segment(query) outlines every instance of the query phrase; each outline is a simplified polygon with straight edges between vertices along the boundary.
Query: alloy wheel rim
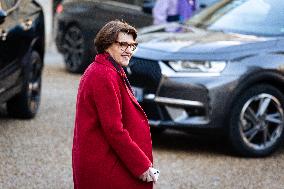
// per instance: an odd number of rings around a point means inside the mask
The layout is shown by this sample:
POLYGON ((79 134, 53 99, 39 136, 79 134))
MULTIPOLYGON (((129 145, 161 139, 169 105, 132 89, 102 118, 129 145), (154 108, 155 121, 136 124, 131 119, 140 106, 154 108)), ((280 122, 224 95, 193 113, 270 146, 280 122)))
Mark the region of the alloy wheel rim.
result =
POLYGON ((28 94, 27 92, 28 98, 28 105, 31 112, 36 112, 39 106, 40 99, 41 85, 41 63, 40 59, 36 58, 35 57, 32 61, 32 70, 30 73, 28 83, 28 94))
POLYGON ((279 100, 275 97, 269 94, 263 93, 251 98, 245 103, 241 111, 239 125, 241 136, 246 145, 255 150, 264 150, 269 148, 275 144, 275 143, 281 135, 283 128, 284 120, 283 109, 279 100))
POLYGON ((64 56, 65 62, 67 66, 70 70, 76 70, 80 65, 82 61, 84 50, 84 39, 80 29, 76 27, 72 26, 74 27, 70 27, 66 32, 63 39, 63 46, 64 56))

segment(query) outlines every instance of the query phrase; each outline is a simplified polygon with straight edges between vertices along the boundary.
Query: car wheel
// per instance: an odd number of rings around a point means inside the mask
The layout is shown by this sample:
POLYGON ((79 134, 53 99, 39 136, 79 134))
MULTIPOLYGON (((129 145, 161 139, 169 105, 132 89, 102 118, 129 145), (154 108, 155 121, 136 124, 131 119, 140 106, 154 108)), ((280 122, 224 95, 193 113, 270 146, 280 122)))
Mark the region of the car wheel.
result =
POLYGON ((67 70, 73 73, 80 73, 84 71, 84 70, 87 66, 89 61, 88 48, 87 42, 84 37, 83 33, 80 28, 74 25, 73 25, 69 27, 68 27, 65 32, 63 36, 62 43, 62 50, 64 58, 65 64, 67 70))
POLYGON ((232 113, 230 119, 230 124, 229 137, 234 148, 238 153, 244 156, 259 157, 266 156, 270 154, 276 150, 281 144, 283 140, 284 113, 284 98, 282 93, 276 88, 266 84, 262 84, 250 88, 240 95, 232 109, 232 113))
POLYGON ((30 58, 24 70, 24 82, 23 87, 21 92, 7 102, 7 110, 10 116, 20 118, 33 118, 36 114, 38 110, 40 102, 41 90, 41 80, 42 70, 43 64, 40 56, 38 52, 34 51, 32 51, 30 55, 30 58))

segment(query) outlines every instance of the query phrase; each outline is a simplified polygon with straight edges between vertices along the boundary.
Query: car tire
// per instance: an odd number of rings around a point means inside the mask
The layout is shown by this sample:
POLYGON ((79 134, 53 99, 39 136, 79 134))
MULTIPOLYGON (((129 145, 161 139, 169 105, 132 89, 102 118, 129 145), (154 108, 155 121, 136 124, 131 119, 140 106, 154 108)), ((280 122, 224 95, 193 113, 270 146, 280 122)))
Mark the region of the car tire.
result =
POLYGON ((75 25, 70 25, 65 31, 63 35, 62 44, 62 50, 64 58, 65 66, 68 71, 74 73, 82 73, 86 68, 89 64, 91 60, 90 59, 91 55, 87 52, 89 52, 89 45, 88 41, 79 27, 75 25))
POLYGON ((39 107, 41 94, 41 84, 42 72, 43 64, 40 56, 38 52, 34 51, 31 51, 28 57, 29 57, 27 62, 26 63, 23 73, 24 77, 24 81, 23 86, 21 92, 12 98, 7 102, 7 110, 9 115, 13 117, 19 118, 28 119, 35 117, 39 107))
POLYGON ((233 147, 238 154, 249 157, 261 157, 266 156, 272 153, 282 144, 283 138, 284 116, 284 98, 282 93, 275 87, 266 84, 262 84, 251 87, 238 97, 237 101, 233 106, 230 118, 229 138, 233 147))

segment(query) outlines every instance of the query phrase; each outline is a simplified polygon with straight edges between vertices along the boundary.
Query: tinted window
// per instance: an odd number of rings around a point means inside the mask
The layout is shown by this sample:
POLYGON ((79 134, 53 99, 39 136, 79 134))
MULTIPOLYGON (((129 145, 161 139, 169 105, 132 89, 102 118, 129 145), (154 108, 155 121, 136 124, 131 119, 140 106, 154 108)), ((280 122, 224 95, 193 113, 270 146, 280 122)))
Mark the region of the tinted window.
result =
POLYGON ((258 35, 271 36, 284 35, 284 1, 280 0, 237 0, 224 3, 218 8, 213 12, 212 9, 205 10, 205 12, 199 15, 192 19, 196 24, 207 29, 220 31, 241 33, 248 34, 254 34, 258 35), (205 16, 206 11, 209 14, 205 16))

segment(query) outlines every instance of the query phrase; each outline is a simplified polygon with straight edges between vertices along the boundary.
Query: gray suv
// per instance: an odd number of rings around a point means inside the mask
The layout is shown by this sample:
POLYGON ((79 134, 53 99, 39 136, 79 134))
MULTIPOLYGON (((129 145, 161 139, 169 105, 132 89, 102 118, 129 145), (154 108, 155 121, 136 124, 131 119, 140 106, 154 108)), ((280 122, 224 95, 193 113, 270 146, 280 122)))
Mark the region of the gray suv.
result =
POLYGON ((273 152, 282 144, 284 129, 284 32, 283 28, 284 22, 284 1, 278 0, 224 0, 205 9, 197 14, 184 25, 176 23, 158 27, 152 26, 140 30, 139 45, 132 61, 126 70, 136 96, 145 110, 150 122, 153 131, 169 128, 188 130, 210 130, 217 134, 217 130, 228 137, 234 149, 239 153, 245 156, 265 156, 273 152), (172 33, 163 31, 169 27, 177 32, 172 33))

